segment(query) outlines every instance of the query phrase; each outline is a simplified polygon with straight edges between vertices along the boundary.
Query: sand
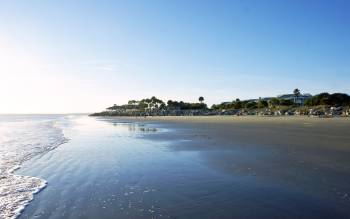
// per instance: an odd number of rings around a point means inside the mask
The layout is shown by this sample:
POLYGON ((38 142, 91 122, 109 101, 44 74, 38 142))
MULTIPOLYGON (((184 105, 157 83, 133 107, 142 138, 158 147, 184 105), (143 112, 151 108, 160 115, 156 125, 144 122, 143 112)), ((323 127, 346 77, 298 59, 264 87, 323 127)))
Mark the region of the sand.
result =
POLYGON ((254 144, 269 146, 279 146, 304 147, 304 149, 317 147, 318 148, 327 148, 331 150, 345 151, 349 152, 350 148, 350 118, 329 118, 329 119, 309 117, 269 117, 243 116, 239 117, 223 116, 212 116, 180 117, 154 117, 130 118, 118 117, 118 120, 126 121, 156 122, 183 129, 191 129, 191 133, 183 134, 196 139, 200 133, 202 137, 225 144, 220 144, 219 147, 225 147, 228 143, 233 142, 237 144, 249 145, 254 144))
POLYGON ((229 163, 232 159, 238 160, 259 167, 274 163, 275 168, 280 169, 288 165, 309 165, 314 169, 319 169, 326 168, 338 173, 344 172, 344 176, 349 176, 350 172, 350 118, 337 118, 327 119, 304 117, 228 117, 213 116, 215 117, 158 117, 142 119, 140 121, 156 122, 162 124, 166 127, 175 128, 178 132, 165 134, 160 138, 171 140, 181 140, 173 148, 177 150, 190 150, 209 151, 205 154, 210 154, 210 150, 223 151, 224 160, 219 156, 216 157, 218 163, 229 163), (244 156, 234 157, 227 157, 226 155, 229 150, 234 151, 254 150, 267 152, 266 156, 258 157, 254 160, 246 159, 249 153, 244 153, 244 156))
POLYGON ((334 207, 350 216, 350 206, 350 118, 331 118, 327 119, 307 117, 258 117, 254 116, 242 117, 214 116, 212 117, 153 117, 136 119, 128 118, 134 120, 159 123, 170 129, 174 128, 178 132, 165 134, 160 138, 167 140, 177 140, 178 143, 173 146, 173 150, 184 151, 199 151, 210 166, 231 175, 252 176, 256 177, 257 182, 276 183, 284 188, 293 189, 306 195, 321 200, 329 201, 334 207))

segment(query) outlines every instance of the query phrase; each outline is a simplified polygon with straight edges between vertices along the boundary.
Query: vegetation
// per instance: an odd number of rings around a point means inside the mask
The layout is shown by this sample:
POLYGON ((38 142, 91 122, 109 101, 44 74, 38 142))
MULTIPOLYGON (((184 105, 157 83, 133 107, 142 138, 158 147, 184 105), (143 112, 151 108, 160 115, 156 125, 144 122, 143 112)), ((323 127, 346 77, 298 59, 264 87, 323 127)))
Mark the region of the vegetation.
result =
POLYGON ((350 105, 350 96, 346 94, 340 93, 328 94, 330 93, 323 93, 316 95, 307 100, 306 99, 305 105, 308 106, 328 105, 337 107, 340 106, 346 106, 350 105))
POLYGON ((290 106, 294 105, 294 102, 291 100, 279 99, 279 105, 282 106, 290 106))
POLYGON ((252 115, 290 115, 294 114, 303 115, 325 115, 327 111, 331 114, 335 112, 332 107, 336 107, 337 115, 343 114, 350 115, 350 96, 346 94, 340 93, 328 94, 330 93, 323 93, 313 96, 301 95, 300 89, 294 89, 292 94, 269 98, 263 98, 247 100, 242 101, 238 98, 229 102, 223 102, 219 104, 215 104, 209 109, 204 102, 204 97, 200 96, 197 100, 200 102, 192 103, 181 101, 168 100, 166 103, 159 99, 153 96, 153 97, 140 100, 131 100, 125 105, 114 105, 108 108, 103 112, 94 114, 92 115, 107 116, 113 115, 124 116, 135 116, 158 115, 241 115, 245 114, 252 115))
POLYGON ((281 102, 279 98, 271 98, 268 103, 269 103, 270 108, 272 108, 280 105, 281 102))
POLYGON ((207 105, 203 103, 188 103, 181 101, 180 102, 176 101, 169 100, 167 103, 167 107, 168 109, 177 110, 196 110, 207 109, 207 105))
POLYGON ((293 93, 295 97, 297 97, 298 98, 301 94, 299 89, 297 88, 295 89, 294 89, 293 93))
POLYGON ((153 97, 140 100, 128 100, 128 104, 122 105, 118 105, 114 104, 113 106, 106 108, 107 111, 100 113, 96 113, 92 115, 146 115, 157 112, 157 113, 162 112, 168 110, 176 111, 197 110, 208 110, 207 104, 203 103, 204 99, 203 96, 199 98, 200 103, 188 103, 181 101, 177 101, 169 100, 166 104, 161 100, 153 96, 153 97))
POLYGON ((268 107, 268 102, 266 100, 262 100, 260 97, 257 105, 257 106, 259 109, 268 107))

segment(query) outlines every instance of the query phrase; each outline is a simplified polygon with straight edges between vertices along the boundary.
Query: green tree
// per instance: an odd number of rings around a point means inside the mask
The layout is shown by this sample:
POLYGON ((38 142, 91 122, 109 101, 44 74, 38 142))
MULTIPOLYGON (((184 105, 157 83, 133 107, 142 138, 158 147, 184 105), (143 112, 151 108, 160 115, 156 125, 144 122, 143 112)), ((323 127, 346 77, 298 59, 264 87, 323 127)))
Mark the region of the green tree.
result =
POLYGON ((203 103, 204 99, 204 97, 200 96, 198 100, 201 102, 199 103, 203 103))
POLYGON ((105 109, 109 110, 117 110, 119 106, 115 104, 112 106, 105 109))
POLYGON ((297 88, 295 89, 294 89, 293 93, 296 99, 297 98, 301 95, 301 94, 299 89, 297 88))
POLYGON ((242 104, 239 98, 238 97, 234 103, 234 108, 237 109, 241 109, 242 108, 242 104))
POLYGON ((159 109, 166 109, 166 104, 164 102, 160 104, 159 109))
POLYGON ((297 103, 300 104, 298 103, 302 104, 302 103, 298 101, 298 99, 301 94, 299 89, 297 87, 296 90, 295 88, 293 92, 294 96, 294 103, 297 103))
POLYGON ((283 106, 289 106, 293 105, 293 101, 288 99, 289 100, 284 99, 280 99, 280 105, 283 106))
POLYGON ((134 100, 129 100, 128 103, 128 105, 131 105, 136 106, 138 103, 138 101, 134 100))
POLYGON ((350 105, 350 96, 346 95, 348 94, 336 93, 332 94, 326 93, 321 93, 319 94, 314 96, 306 100, 305 105, 310 106, 324 105, 335 106, 345 106, 350 105))
POLYGON ((293 96, 299 97, 300 95, 301 94, 299 89, 298 88, 294 89, 293 93, 295 95, 293 96))
POLYGON ((160 108, 161 105, 165 103, 163 101, 159 99, 154 96, 150 99, 151 101, 151 107, 154 108, 160 108))
POLYGON ((255 101, 251 101, 249 102, 245 102, 244 104, 247 109, 256 109, 257 107, 257 103, 255 101))
POLYGON ((269 104, 271 108, 272 107, 280 105, 280 100, 277 98, 272 98, 269 100, 269 104))
POLYGON ((258 108, 261 109, 262 108, 266 108, 268 106, 268 102, 267 101, 262 99, 263 98, 259 98, 258 104, 258 108))

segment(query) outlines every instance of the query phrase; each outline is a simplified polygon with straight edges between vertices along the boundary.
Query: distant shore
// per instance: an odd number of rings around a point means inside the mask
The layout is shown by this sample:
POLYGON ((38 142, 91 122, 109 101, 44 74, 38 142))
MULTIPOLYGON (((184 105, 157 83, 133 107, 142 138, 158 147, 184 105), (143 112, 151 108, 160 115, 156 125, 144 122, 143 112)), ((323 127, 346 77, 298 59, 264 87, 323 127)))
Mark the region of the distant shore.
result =
POLYGON ((309 121, 329 120, 329 119, 333 120, 337 120, 350 121, 350 116, 310 116, 302 115, 280 116, 260 116, 252 115, 240 116, 218 115, 213 115, 211 116, 96 116, 102 118, 117 118, 123 120, 129 120, 152 121, 173 121, 194 122, 199 121, 212 122, 218 122, 245 121, 249 122, 249 121, 253 122, 264 121, 304 121, 311 120, 309 121))
POLYGON ((163 109, 141 110, 119 110, 105 111, 98 113, 94 113, 89 116, 109 116, 132 117, 152 117, 157 116, 161 117, 172 116, 186 117, 197 116, 235 116, 239 117, 250 116, 280 117, 296 116, 319 117, 327 118, 330 117, 350 117, 350 107, 341 107, 322 106, 312 107, 301 106, 297 107, 282 107, 271 109, 273 108, 251 109, 223 109, 219 110, 209 109, 185 110, 171 110, 163 109))
POLYGON ((267 116, 287 116, 296 115, 309 116, 328 117, 341 116, 346 117, 350 116, 350 96, 342 93, 323 93, 313 96, 309 94, 301 95, 299 89, 295 89, 292 94, 281 95, 277 97, 269 97, 256 99, 244 100, 237 99, 229 102, 223 102, 219 104, 214 104, 210 107, 205 104, 203 96, 198 98, 199 102, 193 103, 169 100, 165 102, 155 97, 138 100, 130 100, 127 104, 121 105, 115 104, 104 111, 91 114, 91 116, 166 116, 214 116, 223 115, 246 116, 250 115, 267 116))

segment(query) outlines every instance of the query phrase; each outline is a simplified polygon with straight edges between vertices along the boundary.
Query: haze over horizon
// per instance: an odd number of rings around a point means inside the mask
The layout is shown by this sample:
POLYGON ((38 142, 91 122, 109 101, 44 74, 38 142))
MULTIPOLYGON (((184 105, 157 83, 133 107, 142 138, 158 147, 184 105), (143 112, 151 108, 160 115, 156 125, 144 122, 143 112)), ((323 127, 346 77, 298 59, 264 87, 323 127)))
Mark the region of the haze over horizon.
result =
POLYGON ((0 1, 0 113, 54 113, 91 112, 100 111, 113 104, 124 104, 130 99, 140 99, 153 96, 166 100, 197 101, 199 96, 203 96, 209 105, 238 98, 245 99, 269 96, 292 92, 294 88, 299 88, 302 93, 338 92, 350 93, 350 2, 345 0, 299 1, 256 0, 246 1, 180 1, 142 0, 120 1, 0 1))

